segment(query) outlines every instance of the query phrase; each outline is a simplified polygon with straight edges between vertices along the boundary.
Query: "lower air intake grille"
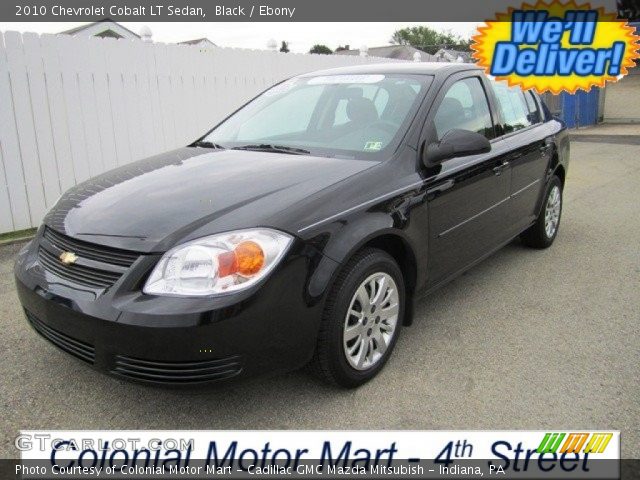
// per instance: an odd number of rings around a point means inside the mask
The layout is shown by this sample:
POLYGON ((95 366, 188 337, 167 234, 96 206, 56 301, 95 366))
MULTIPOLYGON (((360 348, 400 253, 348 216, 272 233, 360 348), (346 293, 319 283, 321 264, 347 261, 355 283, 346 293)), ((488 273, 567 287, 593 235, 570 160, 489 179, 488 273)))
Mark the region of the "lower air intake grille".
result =
POLYGON ((46 325, 30 313, 25 311, 28 320, 35 330, 42 336, 61 349, 74 356, 91 364, 94 364, 95 352, 94 347, 84 342, 75 339, 46 325))
POLYGON ((208 382, 233 377, 242 371, 241 356, 233 356, 221 359, 189 362, 169 362, 144 360, 123 356, 116 356, 116 365, 111 373, 134 379, 148 382, 170 384, 190 384, 208 382))

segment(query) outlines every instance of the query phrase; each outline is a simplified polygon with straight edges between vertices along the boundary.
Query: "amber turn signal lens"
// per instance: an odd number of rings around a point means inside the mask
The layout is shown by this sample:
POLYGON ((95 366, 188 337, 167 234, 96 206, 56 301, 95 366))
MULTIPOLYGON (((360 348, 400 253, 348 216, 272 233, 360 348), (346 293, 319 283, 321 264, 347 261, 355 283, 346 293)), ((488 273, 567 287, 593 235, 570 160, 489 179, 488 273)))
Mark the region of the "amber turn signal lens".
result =
POLYGON ((237 265, 237 273, 244 276, 251 276, 256 274, 263 268, 265 261, 265 255, 260 245, 252 241, 244 241, 237 246, 234 251, 237 265))
POLYGON ((250 241, 244 241, 238 245, 233 251, 223 253, 218 256, 218 273, 219 277, 223 277, 234 274, 238 274, 249 277, 255 275, 263 268, 265 261, 264 253, 262 249, 256 242, 250 241))
POLYGON ((235 251, 231 251, 223 253, 218 256, 218 273, 219 277, 225 277, 229 275, 235 274, 238 270, 237 265, 237 261, 235 251))

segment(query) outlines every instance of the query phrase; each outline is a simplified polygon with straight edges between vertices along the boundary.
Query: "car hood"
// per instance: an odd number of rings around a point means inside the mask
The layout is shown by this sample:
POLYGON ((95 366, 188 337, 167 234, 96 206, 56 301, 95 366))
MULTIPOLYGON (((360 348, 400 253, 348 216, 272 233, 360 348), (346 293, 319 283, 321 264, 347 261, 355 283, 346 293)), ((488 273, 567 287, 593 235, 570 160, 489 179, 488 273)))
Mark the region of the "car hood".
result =
POLYGON ((287 224, 286 209, 300 204, 318 192, 374 165, 371 161, 234 150, 216 150, 186 147, 121 167, 84 182, 65 193, 46 217, 44 223, 55 230, 73 237, 95 243, 144 252, 164 251, 180 241, 233 229, 267 226, 287 231, 295 227, 287 224))

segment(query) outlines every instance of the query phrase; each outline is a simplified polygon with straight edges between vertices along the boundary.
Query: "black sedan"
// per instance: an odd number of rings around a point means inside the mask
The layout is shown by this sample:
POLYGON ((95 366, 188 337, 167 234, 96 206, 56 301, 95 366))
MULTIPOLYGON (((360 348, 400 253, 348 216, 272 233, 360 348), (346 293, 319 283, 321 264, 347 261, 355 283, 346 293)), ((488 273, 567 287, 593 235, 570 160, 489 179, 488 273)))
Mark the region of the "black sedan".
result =
POLYGON ((274 86, 240 108, 192 145, 121 167, 79 185, 64 194, 48 214, 34 239, 20 252, 15 269, 17 289, 28 320, 36 331, 60 348, 99 369, 136 381, 175 385, 201 383, 302 367, 309 363, 326 380, 350 388, 374 378, 390 356, 402 327, 411 324, 415 296, 433 291, 517 237, 534 248, 550 247, 558 232, 570 147, 564 125, 552 116, 536 94, 492 81, 473 65, 415 63, 359 66, 301 75, 274 86))

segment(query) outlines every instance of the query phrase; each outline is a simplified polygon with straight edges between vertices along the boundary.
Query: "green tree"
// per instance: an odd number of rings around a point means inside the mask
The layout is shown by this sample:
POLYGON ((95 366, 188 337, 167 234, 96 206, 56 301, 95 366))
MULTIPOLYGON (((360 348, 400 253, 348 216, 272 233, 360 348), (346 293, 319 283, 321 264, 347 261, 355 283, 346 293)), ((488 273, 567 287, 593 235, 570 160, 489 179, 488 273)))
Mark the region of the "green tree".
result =
POLYGON ((281 42, 281 47, 279 51, 284 53, 288 53, 290 51, 288 46, 288 42, 284 41, 281 42))
POLYGON ((440 48, 449 48, 464 51, 469 51, 470 39, 466 39, 449 31, 438 31, 427 26, 414 26, 405 28, 395 31, 390 41, 391 44, 408 45, 434 55, 440 48))
POLYGON ((333 52, 330 48, 325 45, 320 44, 316 44, 310 49, 309 53, 314 54, 332 54, 333 52))

